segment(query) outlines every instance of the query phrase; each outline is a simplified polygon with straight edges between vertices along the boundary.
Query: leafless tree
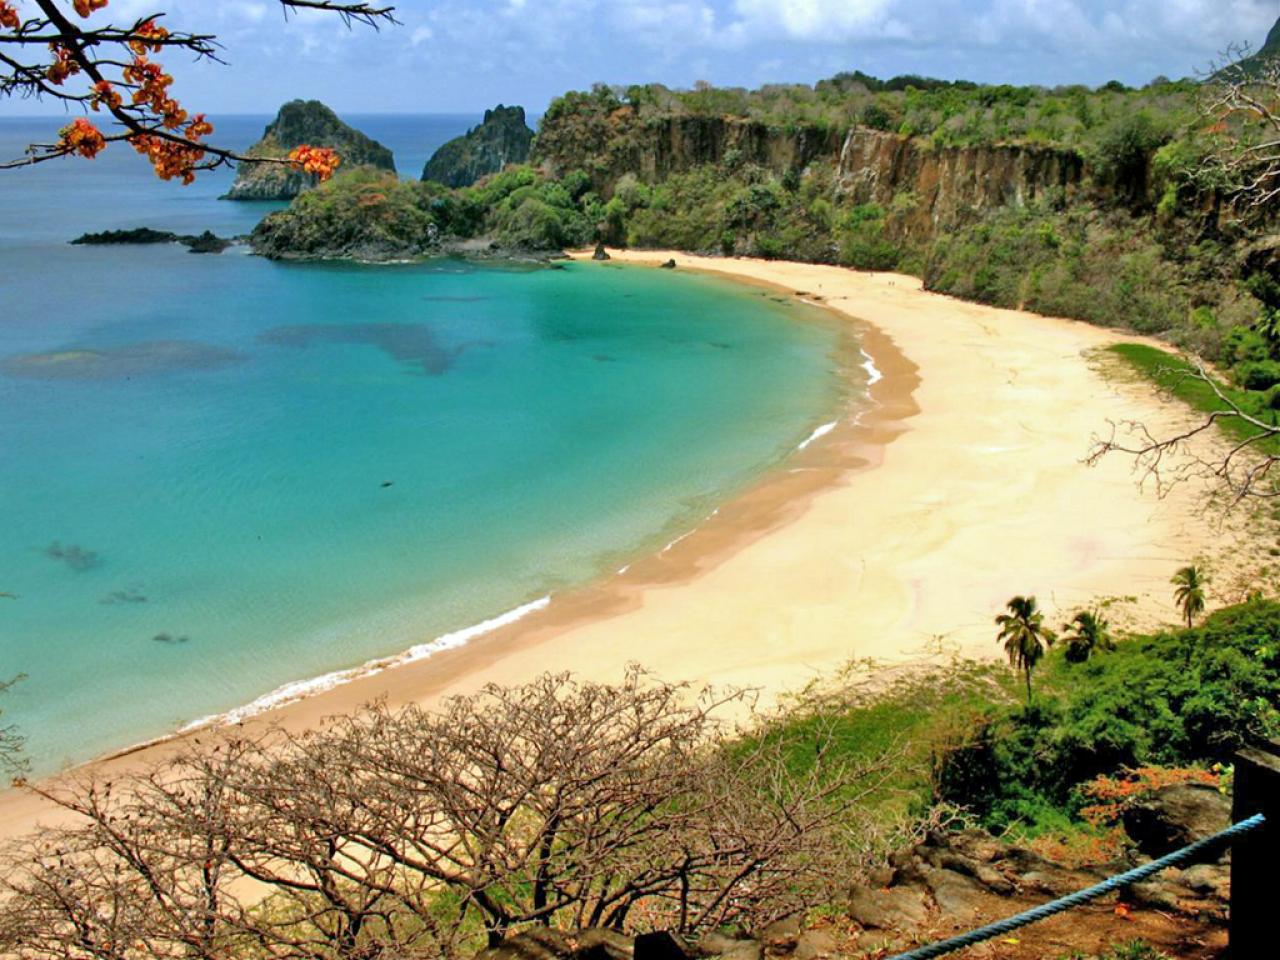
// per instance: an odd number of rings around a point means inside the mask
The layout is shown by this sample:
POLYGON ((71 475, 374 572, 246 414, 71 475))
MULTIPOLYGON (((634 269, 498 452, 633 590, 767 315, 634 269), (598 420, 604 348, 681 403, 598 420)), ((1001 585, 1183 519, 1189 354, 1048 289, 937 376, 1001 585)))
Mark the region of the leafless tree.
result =
MULTIPOLYGON (((1245 410, 1199 358, 1191 357, 1189 370, 1166 371, 1166 377, 1191 379, 1203 383, 1215 397, 1214 410, 1192 426, 1173 433, 1157 435, 1145 424, 1131 420, 1113 425, 1108 436, 1097 437, 1086 461, 1093 464, 1112 452, 1132 457, 1142 482, 1152 482, 1161 495, 1177 483, 1194 478, 1209 480, 1216 493, 1221 491, 1229 508, 1249 498, 1271 498, 1280 493, 1273 471, 1277 459, 1275 439, 1280 432, 1276 423, 1245 410), (1227 427, 1228 444, 1206 443, 1221 425, 1227 427)), ((1221 194, 1245 221, 1272 223, 1280 206, 1280 57, 1248 57, 1246 48, 1229 49, 1223 66, 1206 79, 1201 104, 1205 135, 1210 146, 1198 175, 1203 185, 1221 194)), ((1280 309, 1272 304, 1263 307, 1257 328, 1274 343, 1280 335, 1280 309)))
POLYGON ((1218 408, 1185 429, 1159 437, 1143 422, 1129 420, 1113 424, 1107 437, 1097 436, 1085 462, 1093 465, 1112 452, 1132 457, 1141 482, 1152 484, 1160 496, 1179 483, 1194 479, 1207 480, 1224 493, 1229 508, 1248 498, 1273 498, 1280 493, 1272 470, 1279 459, 1274 441, 1280 434, 1280 426, 1245 411, 1199 359, 1192 358, 1190 370, 1169 372, 1169 376, 1205 383, 1216 398, 1218 408), (1218 426, 1232 423, 1237 437, 1223 448, 1218 426))
MULTIPOLYGON (((0 724, 0 775, 11 777, 20 777, 27 765, 23 752, 25 739, 15 724, 0 724)), ((8 680, 0 681, 0 694, 7 692, 13 685, 25 679, 25 675, 19 675, 8 680)), ((4 711, 0 711, 1 718, 4 711)))
POLYGON ((446 703, 441 710, 371 708, 317 730, 203 744, 147 775, 107 785, 90 781, 43 793, 75 816, 75 823, 14 845, 0 861, 0 953, 33 959, 222 957, 246 952, 267 957, 334 957, 370 960, 390 950, 446 957, 477 938, 495 944, 513 929, 532 924, 697 931, 734 922, 751 929, 829 898, 867 793, 880 790, 896 756, 854 765, 833 759, 831 731, 821 723, 764 724, 733 740, 719 713, 748 699, 742 691, 697 693, 632 670, 616 685, 577 682, 567 675, 548 675, 514 688, 493 687, 446 703))
MULTIPOLYGON (((0 164, 0 169, 23 166, 74 154, 91 157, 111 143, 124 141, 148 156, 160 176, 189 178, 194 172, 242 160, 280 163, 289 161, 246 157, 204 139, 213 130, 201 114, 189 115, 170 93, 172 78, 152 56, 159 53, 186 52, 198 59, 220 61, 218 39, 210 33, 171 31, 162 25, 164 15, 159 13, 128 23, 109 23, 110 0, 0 0, 0 98, 18 96, 56 101, 85 115, 63 130, 56 142, 30 145, 27 156, 0 164), (107 116, 114 126, 102 133, 87 118, 91 111, 107 116)), ((394 23, 394 7, 375 3, 332 0, 277 0, 283 12, 307 10, 331 13, 352 24, 394 23)))
POLYGON ((1216 140, 1216 148, 1208 157, 1206 171, 1215 182, 1223 184, 1226 192, 1253 209, 1264 208, 1280 199, 1280 55, 1263 58, 1247 56, 1247 49, 1237 47, 1228 50, 1224 65, 1210 77, 1204 88, 1202 111, 1216 140))

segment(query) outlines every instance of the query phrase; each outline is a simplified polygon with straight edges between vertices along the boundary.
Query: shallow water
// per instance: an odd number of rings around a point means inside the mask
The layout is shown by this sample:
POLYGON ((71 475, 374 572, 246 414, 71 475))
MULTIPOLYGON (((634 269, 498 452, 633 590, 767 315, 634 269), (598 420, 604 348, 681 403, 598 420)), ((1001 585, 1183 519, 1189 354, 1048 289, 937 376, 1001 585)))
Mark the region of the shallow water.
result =
MULTIPOLYGON (((450 261, 408 266, 280 265, 244 255, 195 256, 178 247, 72 247, 64 242, 82 231, 143 225, 184 232, 248 230, 264 208, 216 201, 230 179, 224 173, 187 190, 155 182, 131 154, 0 175, 0 590, 18 598, 0 598, 0 675, 28 675, 4 700, 5 715, 25 731, 37 773, 170 731, 197 718, 229 710, 287 684, 352 666, 488 619, 606 572, 681 533, 789 453, 850 398, 837 368, 841 335, 821 312, 698 275, 580 264, 561 270, 484 267, 450 261)), ((358 124, 419 166, 432 146, 465 127, 474 118, 383 118, 358 124)), ((0 153, 31 135, 32 122, 0 122, 0 153)), ((250 142, 267 118, 223 124, 250 142)))

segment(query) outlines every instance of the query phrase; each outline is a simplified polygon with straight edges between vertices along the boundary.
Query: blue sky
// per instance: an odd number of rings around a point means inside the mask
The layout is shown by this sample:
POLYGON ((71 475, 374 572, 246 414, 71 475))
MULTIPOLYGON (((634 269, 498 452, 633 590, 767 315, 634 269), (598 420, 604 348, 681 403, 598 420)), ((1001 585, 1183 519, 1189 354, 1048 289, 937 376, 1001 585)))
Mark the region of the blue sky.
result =
MULTIPOLYGON (((167 10, 169 26, 216 31, 225 45, 229 66, 168 62, 179 96, 188 106, 213 113, 270 113, 292 96, 318 97, 342 112, 476 112, 497 102, 518 103, 539 114, 552 96, 596 82, 625 83, 654 80, 678 87, 705 79, 719 85, 755 86, 769 82, 807 82, 855 68, 880 76, 911 72, 943 77, 1014 83, 1145 82, 1160 73, 1179 78, 1204 67, 1230 42, 1250 41, 1257 47, 1280 12, 1280 0, 754 0, 392 0, 404 25, 376 31, 358 27, 348 30, 330 17, 297 14, 286 21, 273 0, 111 0, 117 17, 167 10)), ((48 104, 0 102, 3 114, 49 114, 48 104)))

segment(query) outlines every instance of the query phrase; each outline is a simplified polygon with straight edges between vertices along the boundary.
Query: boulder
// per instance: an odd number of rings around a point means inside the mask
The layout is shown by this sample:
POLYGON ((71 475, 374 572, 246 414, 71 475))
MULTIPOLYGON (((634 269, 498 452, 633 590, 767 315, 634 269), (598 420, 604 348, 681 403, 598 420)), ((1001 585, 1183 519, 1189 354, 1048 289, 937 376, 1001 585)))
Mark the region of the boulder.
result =
POLYGON ((713 932, 706 935, 699 941, 696 953, 701 956, 723 958, 727 960, 763 960, 763 946, 755 940, 731 937, 717 932, 713 932))
POLYGON ((501 171, 509 164, 521 164, 528 161, 535 132, 527 126, 524 109, 518 106, 507 107, 500 104, 495 109, 486 111, 483 122, 463 135, 447 142, 436 151, 425 166, 422 175, 423 181, 434 181, 453 188, 469 186, 481 178, 501 171))
POLYGON ((924 893, 913 887, 896 887, 885 890, 856 887, 849 894, 848 915, 864 928, 883 930, 893 930, 910 929, 924 922, 928 915, 924 893))
POLYGON ((950 870, 935 870, 927 871, 926 882, 941 913, 950 921, 965 923, 984 906, 986 894, 983 887, 976 880, 950 870))
MULTIPOLYGON (((328 107, 317 101, 294 100, 283 105, 274 121, 266 127, 262 139, 245 153, 252 157, 286 158, 293 148, 304 144, 333 149, 339 154, 342 170, 360 166, 367 166, 395 173, 394 156, 389 149, 346 124, 328 107)), ((286 165, 242 162, 238 167, 236 179, 224 200, 289 201, 314 185, 313 178, 286 165)))
POLYGON ((818 929, 804 932, 797 939, 792 955, 795 960, 821 960, 842 955, 843 951, 837 938, 830 931, 818 929))
POLYGON ((607 261, 611 259, 611 255, 607 252, 603 243, 597 243, 596 247, 592 256, 592 259, 596 261, 607 261))
POLYGON ((1143 854, 1158 858, 1181 847, 1214 834, 1229 826, 1231 818, 1231 801, 1214 787, 1200 784, 1177 784, 1160 789, 1149 798, 1131 805, 1123 814, 1123 824, 1126 832, 1143 854))
POLYGON ((659 266, 664 269, 675 269, 677 265, 675 259, 670 259, 664 263, 659 266))

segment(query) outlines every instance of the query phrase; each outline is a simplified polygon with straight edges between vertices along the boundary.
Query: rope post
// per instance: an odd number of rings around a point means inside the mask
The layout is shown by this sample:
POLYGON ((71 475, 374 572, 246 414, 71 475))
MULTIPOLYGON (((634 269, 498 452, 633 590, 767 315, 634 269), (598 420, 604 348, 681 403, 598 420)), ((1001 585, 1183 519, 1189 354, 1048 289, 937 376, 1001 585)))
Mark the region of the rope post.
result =
POLYGON ((1280 862, 1280 742, 1271 741, 1256 748, 1242 749, 1235 757, 1234 775, 1233 821, 1237 822, 1260 813, 1265 815, 1266 823, 1246 840, 1235 845, 1232 851, 1230 917, 1230 955, 1233 960, 1247 960, 1275 956, 1277 947, 1275 889, 1277 866, 1280 862))

